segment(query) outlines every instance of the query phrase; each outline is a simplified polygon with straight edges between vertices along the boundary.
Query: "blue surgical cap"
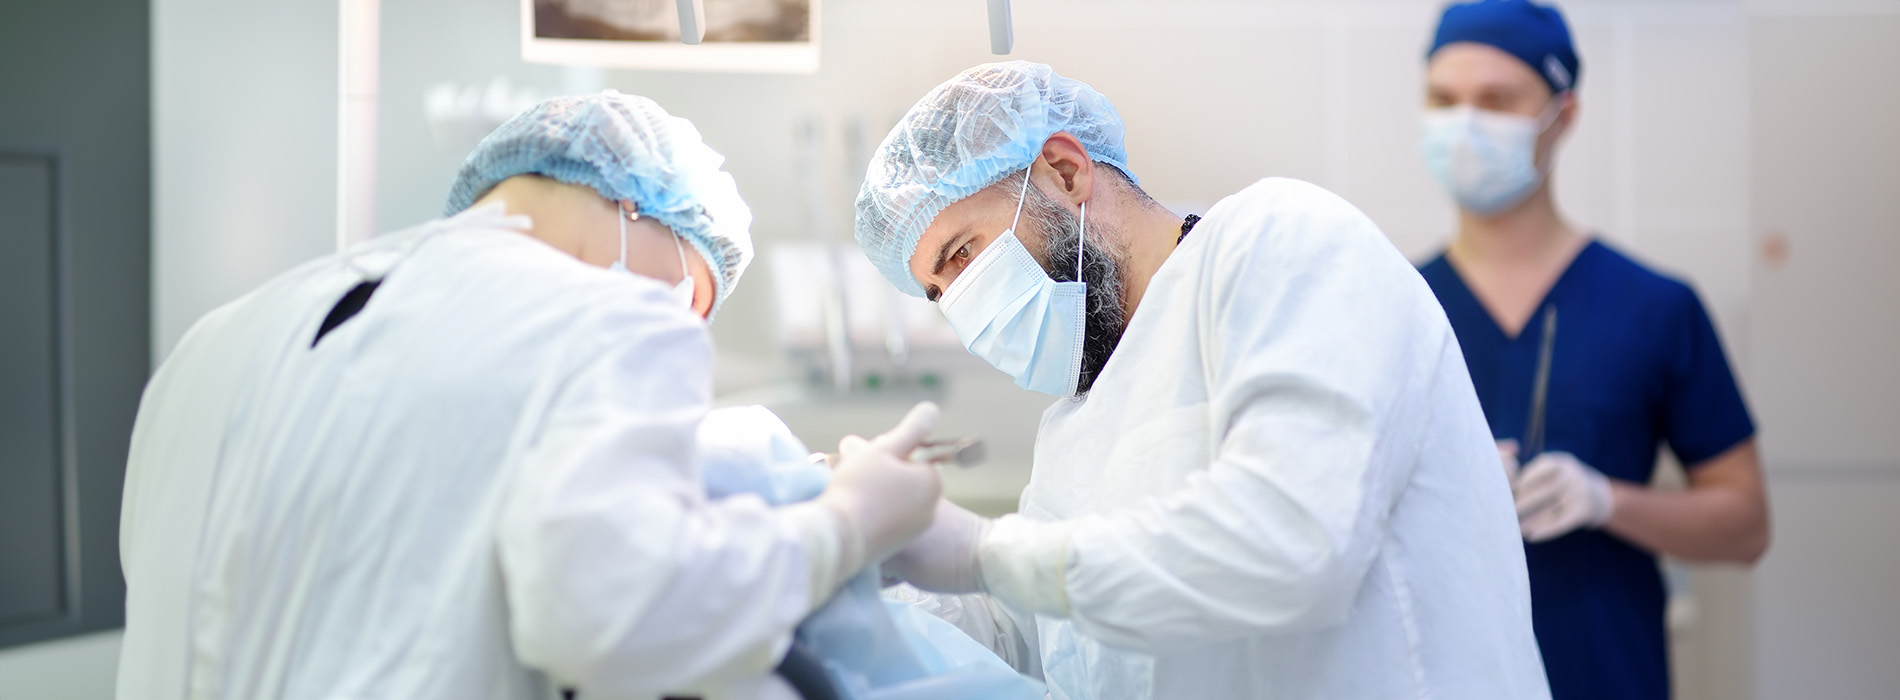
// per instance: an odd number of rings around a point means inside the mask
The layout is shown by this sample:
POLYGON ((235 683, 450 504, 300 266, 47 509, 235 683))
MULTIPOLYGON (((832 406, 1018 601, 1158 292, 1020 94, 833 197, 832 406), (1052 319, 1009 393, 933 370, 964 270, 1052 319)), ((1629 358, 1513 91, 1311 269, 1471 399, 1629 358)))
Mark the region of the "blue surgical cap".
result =
POLYGON ((464 210, 501 181, 517 175, 537 175, 565 183, 590 187, 611 201, 632 200, 641 216, 653 218, 678 234, 702 255, 715 278, 714 310, 724 303, 753 255, 749 229, 752 217, 731 176, 720 168, 725 158, 705 144, 691 122, 668 114, 652 100, 608 90, 594 95, 558 97, 543 101, 507 121, 480 142, 465 161, 450 191, 445 213, 449 216, 464 210))
POLYGON ((1523 61, 1547 83, 1553 94, 1560 94, 1575 88, 1580 74, 1580 63, 1567 25, 1561 13, 1555 7, 1524 0, 1480 0, 1451 5, 1444 11, 1427 57, 1428 61, 1441 48, 1451 43, 1472 42, 1495 47, 1523 61))
POLYGON ((979 65, 967 70, 930 91, 899 121, 874 154, 856 203, 855 237, 872 264, 899 289, 913 296, 924 296, 923 288, 910 272, 909 261, 923 232, 943 209, 1032 164, 1051 135, 1067 131, 1079 140, 1092 160, 1112 165, 1135 181, 1127 169, 1123 120, 1108 99, 1084 83, 1057 75, 1048 65, 1017 61, 979 65))

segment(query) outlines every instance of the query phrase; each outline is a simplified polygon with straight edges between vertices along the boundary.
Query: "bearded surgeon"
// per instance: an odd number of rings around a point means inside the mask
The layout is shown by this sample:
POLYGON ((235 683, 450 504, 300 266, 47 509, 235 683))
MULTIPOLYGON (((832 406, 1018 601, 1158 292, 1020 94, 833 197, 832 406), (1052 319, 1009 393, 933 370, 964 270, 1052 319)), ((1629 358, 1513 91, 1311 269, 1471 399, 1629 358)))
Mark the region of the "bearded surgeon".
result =
POLYGON ((1267 178, 1221 200, 1202 217, 1179 217, 1152 200, 1133 173, 1120 115, 1105 95, 1040 63, 1012 62, 970 68, 924 95, 879 146, 857 200, 856 238, 870 260, 898 290, 935 301, 967 348, 1025 387, 1054 397, 1039 426, 1032 475, 1016 514, 988 520, 940 499, 931 528, 885 563, 884 572, 912 584, 892 592, 953 621, 1024 671, 1044 676, 1053 698, 1544 698, 1549 696, 1532 630, 1529 590, 1511 495, 1452 328, 1430 289, 1370 220, 1345 201, 1313 184, 1267 178))

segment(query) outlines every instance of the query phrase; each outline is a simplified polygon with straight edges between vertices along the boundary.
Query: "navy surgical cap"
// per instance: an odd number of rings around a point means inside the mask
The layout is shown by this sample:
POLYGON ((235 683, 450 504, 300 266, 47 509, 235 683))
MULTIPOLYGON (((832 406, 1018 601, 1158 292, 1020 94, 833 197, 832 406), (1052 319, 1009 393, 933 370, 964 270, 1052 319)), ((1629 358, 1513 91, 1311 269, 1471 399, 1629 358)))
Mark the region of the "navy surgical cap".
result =
POLYGON ((1450 5, 1444 12, 1427 55, 1428 60, 1441 48, 1452 43, 1472 42, 1495 47, 1521 60, 1542 77, 1555 95, 1574 89, 1578 81, 1580 65, 1567 25, 1561 13, 1554 7, 1525 0, 1480 0, 1450 5))

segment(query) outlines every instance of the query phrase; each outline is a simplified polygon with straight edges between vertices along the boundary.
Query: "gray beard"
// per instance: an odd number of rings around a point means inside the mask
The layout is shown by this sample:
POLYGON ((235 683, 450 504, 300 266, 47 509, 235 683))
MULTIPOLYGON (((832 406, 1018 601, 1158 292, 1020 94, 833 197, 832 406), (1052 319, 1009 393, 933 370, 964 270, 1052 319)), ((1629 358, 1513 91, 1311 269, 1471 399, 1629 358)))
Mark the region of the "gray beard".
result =
POLYGON ((1077 239, 1083 234, 1080 218, 1033 186, 1026 193, 1023 215, 1041 235, 1044 247, 1044 270, 1058 282, 1081 281, 1086 282, 1085 303, 1085 333, 1082 364, 1077 383, 1077 395, 1088 393, 1122 338, 1127 322, 1123 296, 1124 282, 1120 257, 1114 249, 1100 242, 1117 240, 1114 229, 1098 219, 1090 223, 1088 240, 1082 243, 1082 278, 1077 280, 1077 239))

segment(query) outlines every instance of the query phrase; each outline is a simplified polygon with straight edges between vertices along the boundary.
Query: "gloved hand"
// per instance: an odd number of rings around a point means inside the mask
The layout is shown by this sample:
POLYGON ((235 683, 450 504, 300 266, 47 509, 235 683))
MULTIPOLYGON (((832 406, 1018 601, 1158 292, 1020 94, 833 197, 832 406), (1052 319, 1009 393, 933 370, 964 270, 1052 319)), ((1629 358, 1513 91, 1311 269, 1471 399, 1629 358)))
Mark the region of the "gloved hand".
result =
POLYGON ((851 572, 894 553, 919 535, 932 523, 933 507, 941 495, 941 479, 934 465, 906 461, 905 457, 924 441, 934 427, 940 411, 934 404, 925 401, 915 406, 895 428, 868 441, 856 436, 847 436, 840 444, 841 455, 827 487, 816 501, 837 513, 844 550, 840 567, 851 572))
POLYGON ((884 562, 883 575, 907 581, 921 590, 943 593, 963 593, 979 591, 982 587, 977 556, 978 543, 989 527, 990 520, 941 498, 936 505, 933 524, 920 537, 884 562))
POLYGON ((1525 466, 1512 486, 1522 535, 1528 542, 1544 542, 1583 527, 1600 527, 1610 519, 1614 506, 1608 479, 1570 454, 1561 452, 1548 452, 1538 456, 1525 466))

